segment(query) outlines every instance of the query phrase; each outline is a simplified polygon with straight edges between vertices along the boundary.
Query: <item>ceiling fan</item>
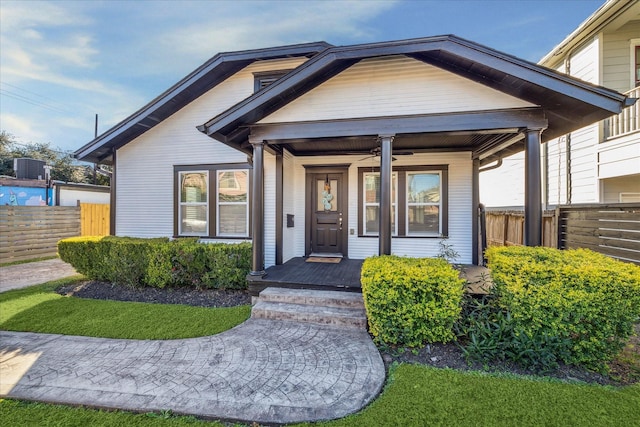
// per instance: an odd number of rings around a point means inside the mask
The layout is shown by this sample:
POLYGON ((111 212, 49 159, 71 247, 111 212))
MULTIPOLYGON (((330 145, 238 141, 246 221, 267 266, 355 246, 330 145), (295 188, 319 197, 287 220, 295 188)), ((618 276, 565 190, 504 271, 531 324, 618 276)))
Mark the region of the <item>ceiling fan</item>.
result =
MULTIPOLYGON (((379 157, 381 156, 381 148, 379 147, 375 147, 370 150, 370 155, 359 160, 359 161, 363 161, 369 159, 379 157)), ((411 155, 415 154, 411 151, 403 150, 392 150, 392 162, 393 161, 397 160, 394 156, 407 155, 411 155)))

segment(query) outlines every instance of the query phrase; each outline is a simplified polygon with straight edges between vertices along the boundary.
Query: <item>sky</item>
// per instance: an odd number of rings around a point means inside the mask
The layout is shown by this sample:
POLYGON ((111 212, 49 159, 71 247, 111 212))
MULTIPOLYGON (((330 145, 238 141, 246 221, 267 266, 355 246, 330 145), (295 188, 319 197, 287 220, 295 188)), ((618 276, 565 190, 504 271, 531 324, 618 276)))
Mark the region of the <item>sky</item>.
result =
POLYGON ((77 149, 93 139, 96 113, 99 117, 98 134, 104 132, 143 106, 217 53, 323 40, 334 45, 345 45, 449 34, 453 34, 536 63, 603 4, 605 0, 439 0, 322 1, 304 0, 277 1, 221 0, 175 1, 132 0, 19 1, 0 0, 0 129, 12 134, 19 143, 41 142, 64 151, 77 149))

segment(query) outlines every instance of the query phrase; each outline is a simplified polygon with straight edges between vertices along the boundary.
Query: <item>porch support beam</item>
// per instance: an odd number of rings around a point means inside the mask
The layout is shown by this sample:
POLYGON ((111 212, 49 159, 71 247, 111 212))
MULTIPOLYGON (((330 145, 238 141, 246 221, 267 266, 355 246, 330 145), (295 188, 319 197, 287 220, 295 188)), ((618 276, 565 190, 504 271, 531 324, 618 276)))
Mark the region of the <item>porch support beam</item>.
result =
POLYGON ((474 159, 472 165, 472 211, 471 209, 472 217, 472 262, 477 265, 481 265, 483 264, 482 260, 483 256, 482 252, 479 248, 479 216, 480 196, 479 185, 480 163, 480 159, 474 159))
POLYGON ((540 147, 542 129, 527 129, 525 132, 525 201, 524 224, 524 246, 542 246, 542 188, 540 147))
POLYGON ((440 113, 434 114, 348 119, 339 119, 327 121, 262 124, 251 125, 251 134, 255 139, 274 141, 304 138, 328 138, 353 137, 383 135, 407 134, 427 132, 480 132, 500 130, 511 131, 512 129, 541 128, 547 128, 547 121, 543 109, 536 107, 491 111, 478 111, 455 113, 440 113))
POLYGON ((380 196, 379 235, 379 255, 391 255, 391 237, 392 233, 391 226, 391 215, 392 203, 391 199, 392 191, 392 144, 394 135, 379 135, 381 151, 380 178, 380 196))
POLYGON ((250 276, 264 276, 264 199, 264 149, 265 141, 250 141, 253 148, 253 158, 252 181, 253 182, 251 199, 252 205, 251 215, 252 235, 252 268, 250 272, 250 276))

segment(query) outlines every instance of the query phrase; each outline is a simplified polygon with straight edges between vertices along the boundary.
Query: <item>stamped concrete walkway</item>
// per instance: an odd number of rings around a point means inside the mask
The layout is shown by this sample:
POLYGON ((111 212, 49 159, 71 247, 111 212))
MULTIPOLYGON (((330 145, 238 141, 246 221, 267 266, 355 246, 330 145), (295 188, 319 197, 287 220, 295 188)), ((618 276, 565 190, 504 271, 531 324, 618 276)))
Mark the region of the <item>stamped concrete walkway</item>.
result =
POLYGON ((0 293, 8 290, 22 288, 51 281, 78 274, 71 265, 66 263, 56 258, 47 260, 20 264, 3 267, 0 267, 0 293))
POLYGON ((359 410, 377 396, 385 381, 385 369, 379 353, 364 329, 339 328, 274 320, 251 319, 235 328, 215 336, 181 340, 159 341, 117 340, 31 333, 0 332, 0 395, 14 398, 138 411, 171 410, 178 413, 223 419, 267 423, 284 423, 339 418, 359 410))

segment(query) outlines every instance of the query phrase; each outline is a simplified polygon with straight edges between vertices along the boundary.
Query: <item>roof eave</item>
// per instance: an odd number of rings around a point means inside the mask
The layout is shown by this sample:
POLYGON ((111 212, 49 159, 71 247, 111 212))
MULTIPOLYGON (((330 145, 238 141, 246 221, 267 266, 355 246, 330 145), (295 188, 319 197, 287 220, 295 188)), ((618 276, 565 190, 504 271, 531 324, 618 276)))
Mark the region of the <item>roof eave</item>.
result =
MULTIPOLYGON (((173 101, 179 96, 190 88, 219 71, 222 66, 227 65, 227 68, 222 70, 218 80, 213 80, 211 85, 201 85, 208 90, 223 81, 238 70, 257 60, 276 59, 280 57, 294 57, 314 55, 332 46, 325 42, 308 43, 270 48, 221 53, 216 55, 140 109, 102 134, 74 152, 74 157, 80 160, 95 161, 110 155, 95 156, 95 152, 106 145, 110 148, 118 148, 126 144, 130 140, 112 142, 124 133, 136 126, 142 126, 147 129, 138 133, 137 137, 167 117, 154 118, 153 114, 162 107, 173 101), (151 123, 142 123, 146 120, 151 120, 151 123)), ((184 106, 180 104, 176 111, 184 106)), ((192 96, 199 96, 196 91, 192 96)))

